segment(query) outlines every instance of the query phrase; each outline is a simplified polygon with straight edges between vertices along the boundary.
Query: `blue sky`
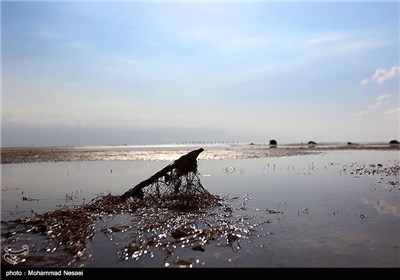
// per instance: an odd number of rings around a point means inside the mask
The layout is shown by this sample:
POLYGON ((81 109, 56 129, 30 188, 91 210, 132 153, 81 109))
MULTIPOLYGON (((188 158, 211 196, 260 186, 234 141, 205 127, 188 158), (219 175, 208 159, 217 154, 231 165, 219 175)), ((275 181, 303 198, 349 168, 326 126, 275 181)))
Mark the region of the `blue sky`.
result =
POLYGON ((399 2, 334 3, 256 2, 183 3, 97 2, 54 3, 48 2, 2 2, 2 146, 81 145, 159 143, 198 141, 220 141, 267 142, 272 138, 281 143, 317 141, 331 142, 336 141, 388 141, 399 137, 399 2))

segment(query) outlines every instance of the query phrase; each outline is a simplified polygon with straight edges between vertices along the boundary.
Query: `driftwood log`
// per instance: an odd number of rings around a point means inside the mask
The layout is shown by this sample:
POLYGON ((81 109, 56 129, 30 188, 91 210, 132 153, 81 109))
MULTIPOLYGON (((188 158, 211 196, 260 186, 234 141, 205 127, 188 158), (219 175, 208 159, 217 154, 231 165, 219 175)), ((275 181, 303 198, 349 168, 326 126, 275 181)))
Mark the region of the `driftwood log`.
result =
MULTIPOLYGON (((165 186, 169 187, 169 191, 173 191, 174 193, 178 193, 181 187, 185 187, 186 190, 189 186, 188 182, 193 181, 193 177, 197 178, 197 158, 204 149, 200 148, 201 149, 194 150, 182 156, 171 164, 165 167, 161 170, 156 173, 149 178, 141 182, 120 196, 120 199, 125 200, 131 198, 143 198, 145 188, 155 186, 158 193, 159 191, 159 185, 162 184, 165 186), (188 180, 188 177, 192 178, 188 180), (182 180, 184 178, 187 180, 182 180)), ((200 193, 208 193, 201 185, 199 179, 197 184, 200 184, 200 193)))

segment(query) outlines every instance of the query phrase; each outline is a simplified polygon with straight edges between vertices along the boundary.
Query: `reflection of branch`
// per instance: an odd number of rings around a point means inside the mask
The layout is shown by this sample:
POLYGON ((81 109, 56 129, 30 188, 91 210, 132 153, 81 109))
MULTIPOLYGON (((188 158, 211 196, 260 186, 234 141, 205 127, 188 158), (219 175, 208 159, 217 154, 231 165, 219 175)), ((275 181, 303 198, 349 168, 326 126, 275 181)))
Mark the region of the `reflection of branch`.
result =
POLYGON ((280 214, 278 213, 283 214, 283 211, 275 210, 276 209, 267 208, 266 210, 268 214, 280 214))
MULTIPOLYGON (((271 208, 267 208, 266 210, 268 214, 283 214, 283 210, 279 210, 280 205, 278 201, 278 205, 276 210, 271 208)), ((286 202, 283 203, 286 204, 286 202)))
POLYGON ((40 202, 38 201, 43 200, 45 199, 31 198, 23 196, 22 199, 24 201, 35 201, 40 202))

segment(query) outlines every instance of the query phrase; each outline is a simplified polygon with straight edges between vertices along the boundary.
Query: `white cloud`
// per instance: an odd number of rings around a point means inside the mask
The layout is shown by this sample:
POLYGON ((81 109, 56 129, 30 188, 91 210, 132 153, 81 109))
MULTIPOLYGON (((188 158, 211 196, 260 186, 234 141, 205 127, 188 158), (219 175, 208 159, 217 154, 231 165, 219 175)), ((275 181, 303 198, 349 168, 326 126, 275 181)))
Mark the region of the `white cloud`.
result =
MULTIPOLYGON (((356 117, 363 117, 370 114, 373 111, 378 108, 382 106, 381 105, 387 102, 391 97, 391 95, 389 94, 383 94, 385 95, 381 95, 376 98, 376 102, 373 104, 369 105, 366 109, 362 110, 356 114, 356 117)), ((386 112, 383 114, 386 115, 386 112)))
POLYGON ((376 100, 377 100, 378 103, 381 103, 388 100, 389 98, 390 100, 391 95, 389 94, 386 94, 378 96, 376 100))
POLYGON ((385 95, 381 95, 376 98, 376 103, 372 104, 373 105, 368 106, 368 109, 374 109, 380 107, 382 103, 384 103, 390 99, 391 95, 389 94, 383 94, 385 95))
POLYGON ((369 114, 369 112, 365 110, 362 110, 356 114, 356 117, 363 117, 369 114))
POLYGON ((382 68, 377 69, 371 78, 363 79, 360 83, 360 85, 366 85, 366 84, 374 82, 379 84, 383 84, 389 79, 397 76, 400 72, 400 67, 398 66, 393 66, 392 68, 388 69, 380 69, 382 68))
POLYGON ((400 107, 398 108, 391 108, 387 109, 384 113, 384 116, 391 117, 399 117, 400 115, 400 107))

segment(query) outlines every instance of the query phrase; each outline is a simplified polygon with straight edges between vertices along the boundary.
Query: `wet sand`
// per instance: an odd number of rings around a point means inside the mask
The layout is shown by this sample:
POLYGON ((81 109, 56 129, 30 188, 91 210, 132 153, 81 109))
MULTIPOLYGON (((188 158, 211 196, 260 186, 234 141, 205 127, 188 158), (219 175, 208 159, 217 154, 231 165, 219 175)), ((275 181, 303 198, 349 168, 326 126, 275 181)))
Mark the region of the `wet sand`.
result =
POLYGON ((279 145, 277 148, 270 148, 269 145, 257 144, 223 144, 209 145, 205 144, 201 145, 157 145, 109 146, 55 147, 30 147, 2 148, 1 153, 1 164, 7 164, 41 162, 85 161, 114 160, 120 161, 125 160, 174 160, 188 152, 188 151, 204 147, 205 151, 200 155, 199 159, 236 159, 270 157, 278 157, 300 155, 305 155, 309 154, 335 150, 400 150, 400 145, 393 145, 381 143, 373 144, 343 144, 337 143, 329 144, 314 145, 300 144, 279 145))

